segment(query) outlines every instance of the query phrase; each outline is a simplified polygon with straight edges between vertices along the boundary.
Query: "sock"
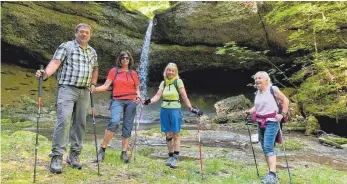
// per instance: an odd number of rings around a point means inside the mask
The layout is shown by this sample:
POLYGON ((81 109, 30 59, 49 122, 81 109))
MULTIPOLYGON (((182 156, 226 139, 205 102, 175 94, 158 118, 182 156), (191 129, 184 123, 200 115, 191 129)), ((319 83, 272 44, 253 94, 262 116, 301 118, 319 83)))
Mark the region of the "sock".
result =
POLYGON ((102 147, 100 148, 104 151, 102 152, 105 152, 106 148, 102 148, 102 147))
POLYGON ((271 171, 269 171, 269 175, 270 174, 276 177, 277 174, 275 172, 271 171))
POLYGON ((173 154, 175 153, 170 152, 172 153, 169 152, 169 157, 173 157, 173 154))
POLYGON ((179 151, 174 151, 175 156, 176 155, 179 155, 179 151))

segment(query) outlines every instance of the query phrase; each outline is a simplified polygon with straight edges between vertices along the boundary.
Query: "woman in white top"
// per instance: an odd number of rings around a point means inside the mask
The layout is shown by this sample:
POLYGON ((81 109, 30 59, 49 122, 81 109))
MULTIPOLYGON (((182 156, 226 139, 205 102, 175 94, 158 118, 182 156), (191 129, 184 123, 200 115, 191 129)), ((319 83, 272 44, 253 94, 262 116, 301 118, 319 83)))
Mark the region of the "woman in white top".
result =
POLYGON ((255 97, 254 106, 250 111, 254 118, 259 124, 258 129, 259 139, 266 158, 269 169, 269 171, 262 179, 262 183, 278 183, 278 178, 276 172, 276 156, 274 152, 274 145, 276 138, 278 131, 279 133, 281 119, 285 117, 288 111, 289 100, 276 86, 272 86, 271 80, 268 74, 264 71, 260 71, 255 74, 254 78, 255 82, 255 86, 258 90, 255 97), (280 112, 277 102, 281 103, 283 106, 282 112, 280 112))

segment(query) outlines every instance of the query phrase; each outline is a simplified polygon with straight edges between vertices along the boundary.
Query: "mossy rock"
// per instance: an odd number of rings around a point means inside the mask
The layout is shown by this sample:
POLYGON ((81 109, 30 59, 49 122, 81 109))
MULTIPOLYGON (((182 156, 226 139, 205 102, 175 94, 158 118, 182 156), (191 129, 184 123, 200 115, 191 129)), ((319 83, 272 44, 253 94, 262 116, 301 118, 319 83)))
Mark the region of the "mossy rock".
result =
POLYGON ((346 106, 347 102, 347 92, 344 86, 347 86, 347 58, 341 58, 341 53, 347 53, 347 49, 335 49, 333 50, 324 51, 314 62, 314 68, 315 72, 312 76, 307 78, 304 83, 302 83, 298 92, 298 99, 304 108, 305 113, 310 114, 316 116, 327 116, 331 118, 338 118, 340 119, 347 118, 347 110, 346 106), (338 59, 331 59, 331 57, 335 57, 338 59), (338 51, 336 50, 346 50, 344 51, 338 51))
POLYGON ((6 124, 12 124, 12 120, 10 119, 2 119, 0 120, 0 124, 3 124, 1 125, 6 124))
POLYGON ((319 124, 317 119, 314 116, 310 115, 307 119, 306 129, 305 134, 308 135, 309 135, 315 132, 315 131, 320 129, 320 124, 319 124))

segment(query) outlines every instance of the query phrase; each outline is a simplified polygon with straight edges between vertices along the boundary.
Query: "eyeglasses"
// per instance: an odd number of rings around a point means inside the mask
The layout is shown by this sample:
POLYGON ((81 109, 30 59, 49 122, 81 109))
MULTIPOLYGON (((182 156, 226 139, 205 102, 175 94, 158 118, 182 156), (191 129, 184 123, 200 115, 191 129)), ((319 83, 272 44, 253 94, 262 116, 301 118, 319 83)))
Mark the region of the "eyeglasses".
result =
POLYGON ((125 60, 123 59, 129 60, 129 57, 121 57, 121 60, 125 60))

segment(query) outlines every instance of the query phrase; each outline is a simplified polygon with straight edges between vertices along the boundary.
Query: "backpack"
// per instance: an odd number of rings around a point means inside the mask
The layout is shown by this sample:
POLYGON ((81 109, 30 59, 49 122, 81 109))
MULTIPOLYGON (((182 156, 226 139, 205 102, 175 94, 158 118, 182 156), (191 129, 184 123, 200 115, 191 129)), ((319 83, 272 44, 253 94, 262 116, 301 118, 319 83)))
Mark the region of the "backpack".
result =
MULTIPOLYGON (((117 76, 120 72, 119 73, 119 69, 118 67, 114 67, 116 71, 115 74, 113 81, 112 79, 112 84, 111 84, 109 89, 107 89, 111 91, 111 95, 110 98, 113 99, 113 97, 117 97, 126 96, 130 94, 126 94, 118 96, 113 96, 113 90, 115 83, 116 78, 117 76)), ((134 89, 136 90, 135 80, 134 79, 132 73, 134 70, 129 70, 128 72, 134 83, 134 89)))
MULTIPOLYGON (((270 91, 274 98, 279 110, 279 113, 282 113, 283 108, 283 104, 279 102, 278 101, 276 97, 275 96, 273 86, 271 86, 270 89, 270 91)), ((287 112, 286 116, 282 118, 281 122, 280 122, 281 124, 284 123, 288 122, 290 118, 289 117, 289 113, 287 112)))
MULTIPOLYGON (((179 96, 178 100, 167 100, 163 99, 163 101, 170 102, 168 103, 173 102, 179 101, 178 102, 180 103, 181 102, 180 98, 181 100, 181 95, 180 95, 178 87, 177 82, 178 79, 175 79, 173 83, 174 86, 179 96)), ((164 86, 163 90, 164 90, 166 86, 166 82, 164 79, 163 83, 164 81, 164 86)), ((169 88, 170 90, 170 86, 169 84, 169 88)))

